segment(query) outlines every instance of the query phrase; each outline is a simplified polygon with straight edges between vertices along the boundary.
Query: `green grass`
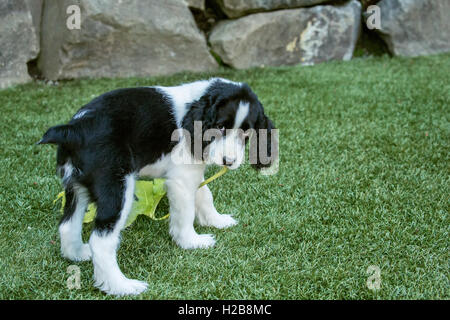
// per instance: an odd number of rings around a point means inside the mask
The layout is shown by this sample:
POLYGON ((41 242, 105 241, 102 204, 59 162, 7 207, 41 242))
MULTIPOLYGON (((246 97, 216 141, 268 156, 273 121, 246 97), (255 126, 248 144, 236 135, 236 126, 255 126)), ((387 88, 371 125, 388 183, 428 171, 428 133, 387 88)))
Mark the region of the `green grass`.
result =
MULTIPOLYGON (((126 276, 150 282, 149 290, 137 298, 151 299, 450 299, 449 273, 450 91, 449 77, 450 59, 449 54, 411 59, 380 57, 322 64, 312 67, 267 68, 243 71, 221 70, 213 75, 249 82, 280 131, 280 172, 267 178, 246 165, 210 184, 218 211, 234 214, 241 223, 227 230, 197 227, 199 233, 214 233, 218 241, 213 249, 186 251, 179 248, 169 238, 167 221, 155 221, 142 217, 124 231, 119 252, 119 263, 126 276), (366 287, 366 270, 371 264, 381 268, 381 289, 373 292, 366 287)), ((214 74, 181 74, 169 77, 64 81, 57 86, 34 83, 0 91, 1 128, 0 149, 0 264, 1 276, 0 299, 112 299, 92 287, 93 268, 90 262, 76 263, 81 269, 81 290, 68 290, 66 286, 68 261, 60 257, 57 224, 61 213, 52 203, 61 186, 55 174, 55 147, 34 145, 49 126, 68 121, 77 109, 99 94, 120 87, 151 85, 172 85, 207 77, 214 74)), ((169 209, 165 200, 158 210, 161 214, 169 209)), ((89 225, 84 232, 85 241, 89 235, 89 225)))

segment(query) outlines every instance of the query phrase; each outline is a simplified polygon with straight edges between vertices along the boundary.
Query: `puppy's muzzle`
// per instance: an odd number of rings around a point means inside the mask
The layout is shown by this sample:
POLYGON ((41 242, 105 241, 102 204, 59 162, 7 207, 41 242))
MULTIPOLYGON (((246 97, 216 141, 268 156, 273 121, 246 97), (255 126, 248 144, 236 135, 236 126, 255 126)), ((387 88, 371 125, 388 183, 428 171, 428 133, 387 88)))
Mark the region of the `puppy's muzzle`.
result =
POLYGON ((224 157, 223 158, 223 164, 227 166, 231 166, 236 162, 236 158, 224 157))

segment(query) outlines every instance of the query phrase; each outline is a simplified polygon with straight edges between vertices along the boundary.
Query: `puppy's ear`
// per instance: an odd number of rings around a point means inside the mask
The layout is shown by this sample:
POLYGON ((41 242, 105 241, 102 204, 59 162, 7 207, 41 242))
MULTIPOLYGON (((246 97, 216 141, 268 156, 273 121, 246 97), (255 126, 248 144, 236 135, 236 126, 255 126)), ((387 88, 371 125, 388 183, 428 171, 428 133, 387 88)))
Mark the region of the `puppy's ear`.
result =
POLYGON ((203 116, 204 128, 205 130, 213 128, 214 125, 216 121, 217 115, 217 106, 219 101, 219 97, 213 94, 211 94, 204 100, 208 100, 207 101, 204 106, 204 112, 203 116))
POLYGON ((189 109, 183 119, 182 124, 183 129, 187 130, 190 134, 191 152, 195 157, 195 141, 202 141, 203 148, 204 150, 209 142, 203 140, 203 135, 206 130, 213 128, 216 120, 216 99, 210 94, 206 94, 199 99, 191 104, 189 109), (202 122, 202 128, 201 132, 194 130, 195 122, 202 122))
POLYGON ((182 126, 192 134, 193 134, 194 124, 195 121, 201 121, 202 123, 203 132, 208 129, 212 127, 215 122, 216 118, 216 106, 215 104, 217 99, 212 96, 213 95, 208 94, 203 96, 198 100, 193 102, 190 107, 183 120, 182 126))
POLYGON ((259 170, 260 169, 269 167, 274 164, 278 157, 278 133, 273 123, 264 113, 262 106, 261 107, 261 111, 258 116, 255 126, 255 130, 251 140, 250 153, 250 159, 252 167, 259 170))

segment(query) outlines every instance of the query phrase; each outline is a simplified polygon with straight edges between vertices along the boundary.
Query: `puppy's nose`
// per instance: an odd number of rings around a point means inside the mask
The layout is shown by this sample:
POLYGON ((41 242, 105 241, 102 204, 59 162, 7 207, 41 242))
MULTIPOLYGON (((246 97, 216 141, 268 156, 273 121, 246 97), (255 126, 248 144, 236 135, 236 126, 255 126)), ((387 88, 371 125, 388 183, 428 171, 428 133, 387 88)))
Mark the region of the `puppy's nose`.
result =
POLYGON ((235 158, 225 157, 227 156, 223 157, 223 164, 229 166, 233 165, 236 160, 235 158))

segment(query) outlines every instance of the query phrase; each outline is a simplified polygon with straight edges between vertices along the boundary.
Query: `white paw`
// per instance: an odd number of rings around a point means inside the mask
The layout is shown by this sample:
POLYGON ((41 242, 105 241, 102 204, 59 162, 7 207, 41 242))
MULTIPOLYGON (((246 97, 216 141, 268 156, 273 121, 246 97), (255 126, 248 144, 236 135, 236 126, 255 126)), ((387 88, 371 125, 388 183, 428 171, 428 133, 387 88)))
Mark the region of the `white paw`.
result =
POLYGON ((203 226, 209 226, 221 229, 227 228, 235 225, 239 222, 230 216, 232 215, 224 214, 216 214, 214 215, 209 217, 209 218, 206 222, 200 223, 203 226))
POLYGON ((186 249, 207 248, 214 246, 216 241, 215 240, 213 235, 207 234, 195 234, 195 235, 188 237, 175 240, 176 242, 181 248, 186 249))
POLYGON ((143 292, 147 289, 148 285, 146 282, 141 281, 127 278, 123 277, 121 280, 116 279, 112 281, 108 281, 96 280, 94 285, 102 291, 108 294, 113 295, 119 296, 128 295, 137 295, 143 292))
POLYGON ((82 244, 82 245, 76 248, 71 248, 70 250, 66 248, 61 249, 63 257, 73 261, 87 261, 91 259, 92 255, 91 250, 89 244, 82 244))

